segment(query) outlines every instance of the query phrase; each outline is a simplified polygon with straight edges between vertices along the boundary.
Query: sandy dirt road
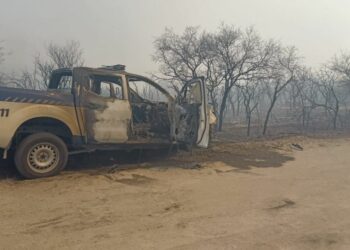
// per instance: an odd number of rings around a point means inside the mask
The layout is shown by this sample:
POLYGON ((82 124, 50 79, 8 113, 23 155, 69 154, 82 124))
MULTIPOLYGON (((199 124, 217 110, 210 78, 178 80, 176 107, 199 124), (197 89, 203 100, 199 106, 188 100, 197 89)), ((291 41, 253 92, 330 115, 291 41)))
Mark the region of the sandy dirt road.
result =
POLYGON ((309 139, 301 137, 266 142, 232 143, 216 143, 207 151, 197 150, 192 154, 185 152, 166 160, 152 161, 140 164, 123 164, 119 166, 83 169, 74 166, 85 163, 72 163, 68 170, 56 177, 38 180, 22 181, 12 177, 0 179, 0 249, 270 249, 350 249, 350 139, 309 139), (290 143, 297 143, 302 146, 302 151, 290 143))

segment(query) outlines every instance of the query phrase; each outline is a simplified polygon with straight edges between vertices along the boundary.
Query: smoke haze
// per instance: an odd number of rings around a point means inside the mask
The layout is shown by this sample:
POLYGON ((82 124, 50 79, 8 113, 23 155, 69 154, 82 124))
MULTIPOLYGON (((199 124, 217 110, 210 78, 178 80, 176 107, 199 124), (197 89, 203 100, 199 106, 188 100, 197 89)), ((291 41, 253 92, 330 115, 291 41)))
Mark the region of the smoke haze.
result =
POLYGON ((30 67, 36 54, 42 52, 49 42, 63 43, 67 40, 76 40, 80 42, 84 52, 85 64, 89 66, 96 66, 121 63, 126 64, 129 70, 140 73, 156 72, 157 66, 152 62, 153 44, 154 39, 161 34, 165 27, 173 28, 177 32, 181 32, 187 26, 200 26, 204 29, 212 31, 222 22, 239 26, 244 28, 253 24, 264 38, 273 38, 281 41, 287 45, 296 45, 306 64, 310 66, 316 66, 327 61, 337 52, 341 50, 347 51, 350 43, 350 34, 347 30, 350 24, 350 16, 347 12, 350 8, 350 2, 345 0, 297 0, 293 1, 273 0, 218 0, 214 1, 204 0, 179 0, 175 1, 165 0, 150 0, 146 1, 138 0, 121 1, 109 0, 96 1, 88 0, 62 1, 40 0, 23 1, 17 0, 0 0, 0 40, 9 54, 1 67, 7 72, 30 67))

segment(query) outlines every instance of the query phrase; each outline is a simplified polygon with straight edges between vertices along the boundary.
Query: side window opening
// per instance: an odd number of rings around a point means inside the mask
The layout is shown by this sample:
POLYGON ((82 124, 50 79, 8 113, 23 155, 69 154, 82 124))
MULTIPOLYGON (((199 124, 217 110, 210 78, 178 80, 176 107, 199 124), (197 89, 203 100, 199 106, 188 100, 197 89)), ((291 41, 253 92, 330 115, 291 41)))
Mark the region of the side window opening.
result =
POLYGON ((132 102, 140 102, 143 100, 142 99, 148 101, 149 102, 157 103, 162 102, 168 102, 168 100, 167 96, 158 89, 147 82, 141 79, 134 77, 129 77, 128 79, 129 85, 130 90, 131 88, 131 96, 130 98, 132 102), (136 94, 137 96, 134 95, 136 94), (140 97, 142 98, 141 100, 140 97))
POLYGON ((120 77, 117 77, 103 76, 94 75, 90 77, 90 91, 102 97, 106 98, 123 99, 123 95, 122 80, 120 77))
POLYGON ((168 98, 162 91, 143 79, 132 76, 128 76, 128 82, 132 112, 133 132, 135 137, 139 139, 142 138, 147 138, 168 139, 170 134, 170 123, 168 111, 168 98))
POLYGON ((201 89, 201 85, 197 83, 198 84, 195 84, 190 87, 192 89, 189 92, 188 99, 189 103, 195 103, 200 104, 202 103, 201 94, 202 96, 201 89))
POLYGON ((117 84, 115 84, 113 85, 115 96, 117 99, 123 99, 123 93, 122 86, 117 84))
POLYGON ((55 89, 60 91, 69 93, 71 92, 73 80, 72 73, 71 71, 65 71, 61 72, 54 72, 52 73, 48 88, 53 90, 55 89))
POLYGON ((202 100, 201 99, 201 88, 200 84, 196 83, 195 84, 191 84, 185 87, 184 92, 183 101, 188 104, 201 104, 202 100))
POLYGON ((73 80, 71 75, 69 76, 64 75, 60 78, 57 89, 65 92, 70 92, 72 88, 72 84, 73 80))
POLYGON ((98 84, 97 89, 97 94, 98 94, 103 97, 108 98, 112 98, 113 96, 113 92, 112 83, 103 81, 102 81, 98 84))

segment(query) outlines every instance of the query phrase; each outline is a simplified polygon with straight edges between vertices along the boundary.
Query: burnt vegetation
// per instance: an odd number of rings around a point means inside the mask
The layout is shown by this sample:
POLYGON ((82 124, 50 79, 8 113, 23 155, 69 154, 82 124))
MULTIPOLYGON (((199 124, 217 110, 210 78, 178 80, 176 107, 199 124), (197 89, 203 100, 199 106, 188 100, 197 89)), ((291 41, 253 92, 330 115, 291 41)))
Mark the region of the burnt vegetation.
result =
MULTIPOLYGON (((179 93, 183 85, 192 78, 203 76, 207 85, 210 104, 217 118, 215 131, 221 131, 225 128, 236 129, 246 136, 262 136, 280 133, 291 133, 312 132, 322 130, 344 130, 350 127, 349 97, 350 85, 350 53, 340 52, 319 68, 310 68, 304 65, 297 48, 284 45, 275 40, 262 38, 258 32, 252 27, 245 29, 234 26, 222 24, 214 32, 209 32, 196 27, 188 27, 181 33, 177 33, 170 29, 166 29, 154 42, 153 61, 159 65, 159 70, 153 77, 175 93, 179 93), (281 128, 277 133, 276 127, 281 128)), ((32 68, 15 74, 0 73, 0 85, 4 85, 21 88, 42 90, 47 88, 52 70, 60 68, 68 68, 84 65, 84 56, 83 51, 78 41, 68 41, 63 45, 51 43, 47 46, 44 54, 34 56, 32 68)), ((159 101, 159 94, 147 87, 134 90, 142 96, 159 101)), ((0 42, 0 64, 5 62, 5 49, 0 42)))
POLYGON ((154 61, 159 64, 160 73, 154 77, 169 81, 172 89, 178 90, 187 80, 197 76, 204 76, 208 87, 210 102, 218 120, 216 130, 222 131, 225 123, 228 128, 240 130, 244 127, 246 136, 262 136, 278 133, 275 127, 286 128, 281 133, 296 133, 330 129, 334 130, 349 128, 350 119, 348 106, 349 102, 350 78, 350 54, 344 53, 335 56, 319 68, 311 69, 304 65, 296 48, 292 46, 286 46, 277 41, 263 39, 254 28, 241 29, 234 26, 222 25, 214 32, 206 32, 197 27, 188 27, 180 35, 169 29, 156 39, 154 61))

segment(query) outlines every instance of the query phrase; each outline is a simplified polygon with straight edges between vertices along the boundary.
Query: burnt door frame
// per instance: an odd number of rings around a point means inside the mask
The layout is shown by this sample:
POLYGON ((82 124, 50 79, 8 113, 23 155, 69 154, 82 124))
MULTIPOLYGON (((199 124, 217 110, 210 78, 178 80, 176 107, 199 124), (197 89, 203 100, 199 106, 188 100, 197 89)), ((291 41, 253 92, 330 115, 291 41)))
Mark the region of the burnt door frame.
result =
MULTIPOLYGON (((83 119, 83 126, 85 130, 86 140, 87 144, 115 144, 127 142, 130 132, 131 110, 127 92, 128 92, 125 77, 125 75, 105 70, 98 70, 87 68, 77 68, 73 70, 73 79, 76 90, 75 92, 79 93, 79 111, 80 115, 83 119), (91 85, 94 84, 92 76, 98 76, 102 78, 120 78, 122 82, 123 99, 118 99, 112 95, 109 97, 104 97, 96 93, 91 90, 91 85)), ((106 82, 110 82, 107 79, 106 82)))
MULTIPOLYGON (((141 143, 146 142, 150 144, 155 143, 171 143, 172 141, 173 119, 172 119, 174 99, 167 91, 158 84, 152 80, 146 77, 134 74, 126 74, 126 81, 128 89, 128 96, 132 112, 132 120, 131 124, 133 137, 130 141, 137 141, 141 143), (169 130, 164 133, 155 134, 152 136, 139 136, 137 133, 137 125, 134 119, 134 115, 135 109, 133 109, 133 105, 142 104, 145 106, 154 107, 158 105, 161 107, 162 103, 166 103, 166 116, 167 122, 162 124, 168 123, 167 126, 163 126, 169 130), (133 83, 137 86, 138 82, 144 82, 145 86, 149 86, 159 92, 166 100, 162 101, 153 101, 143 97, 130 85, 133 83), (132 96, 132 95, 136 95, 134 96, 138 101, 134 102, 132 96)), ((159 124, 165 120, 158 120, 159 124)), ((159 110, 155 110, 159 113, 160 114, 159 110)), ((149 124, 151 125, 151 121, 149 124)))

